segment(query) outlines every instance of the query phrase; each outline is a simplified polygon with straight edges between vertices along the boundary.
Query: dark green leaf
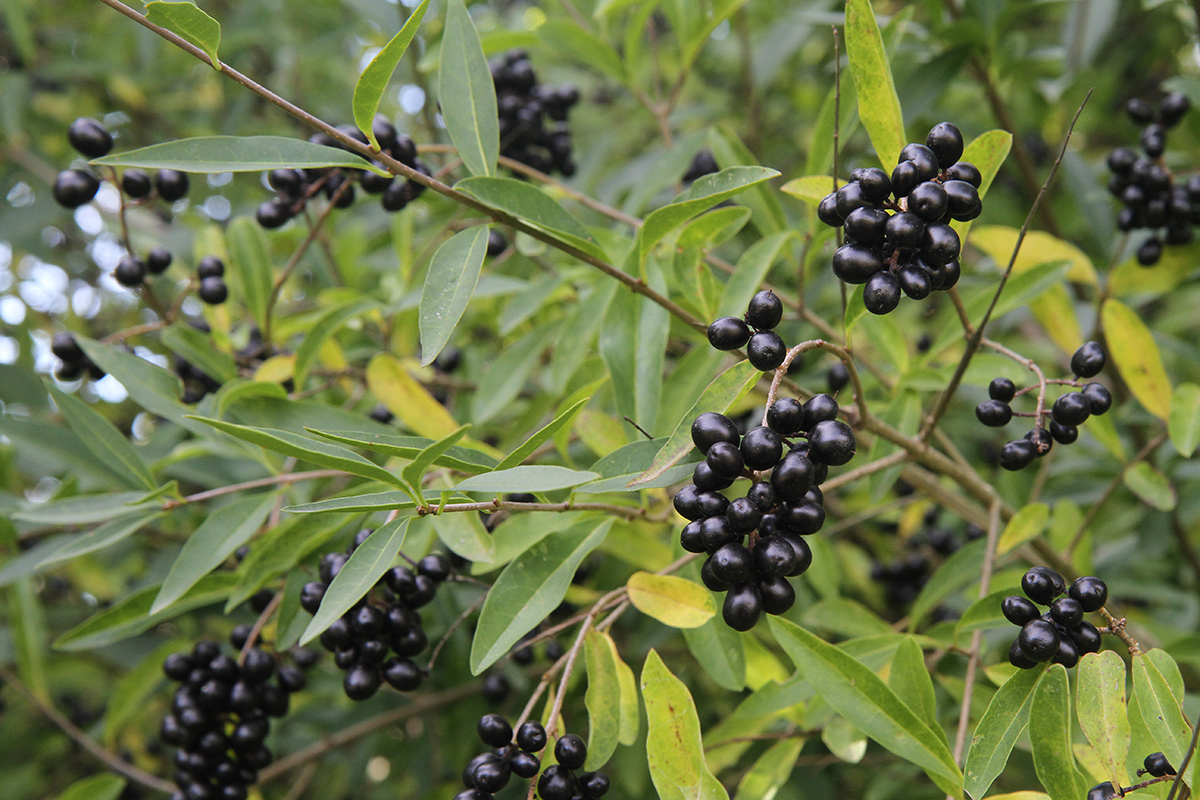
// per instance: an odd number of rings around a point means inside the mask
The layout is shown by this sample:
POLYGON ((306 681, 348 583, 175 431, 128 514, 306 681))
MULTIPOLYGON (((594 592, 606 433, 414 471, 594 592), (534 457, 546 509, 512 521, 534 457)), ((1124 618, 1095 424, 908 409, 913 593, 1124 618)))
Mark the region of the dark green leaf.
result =
MULTIPOLYGON (((356 431, 325 431, 310 429, 311 433, 339 442, 365 448, 383 454, 411 461, 435 440, 420 437, 410 437, 368 433, 356 431)), ((491 456, 476 450, 460 446, 451 446, 434 460, 432 465, 445 467, 470 474, 476 474, 490 471, 499 465, 491 456)))
POLYGON ((520 492, 541 492, 569 488, 585 483, 599 477, 595 472, 573 470, 563 467, 548 465, 525 465, 483 474, 468 478, 457 485, 456 490, 462 492, 489 493, 520 492))
POLYGON ((579 221, 547 194, 529 183, 508 178, 488 177, 474 177, 460 181, 455 188, 494 208, 501 210, 521 219, 557 240, 602 260, 607 260, 608 256, 579 221))
POLYGON ((45 653, 47 633, 45 616, 32 577, 23 577, 9 588, 10 601, 8 619, 9 630, 16 653, 17 668, 21 677, 33 693, 43 701, 50 701, 46 674, 45 653))
POLYGON ((81 525, 109 520, 134 512, 158 508, 161 504, 143 500, 147 494, 143 492, 123 492, 100 495, 86 495, 71 497, 41 505, 33 505, 12 514, 12 518, 39 524, 60 526, 81 525))
POLYGON ((155 489, 157 484, 139 453, 124 435, 106 418, 77 397, 63 393, 53 386, 48 386, 49 390, 62 414, 88 450, 98 459, 104 463, 129 486, 134 488, 155 489))
POLYGON ((474 175, 490 175, 494 173, 499 150, 499 127, 497 117, 497 103, 493 80, 474 24, 462 0, 449 0, 442 43, 437 92, 440 106, 449 136, 465 166, 474 175))
POLYGON ((409 488, 414 500, 421 500, 420 488, 423 484, 424 475, 428 468, 444 453, 460 439, 464 436, 470 425, 464 425, 446 436, 422 449, 402 471, 402 478, 405 485, 409 488))
POLYGON ((310 367, 315 363, 321 347, 329 337, 348 321, 378 307, 379 303, 369 298, 360 298, 333 307, 327 310, 310 325, 305 330, 303 339, 296 350, 293 371, 293 380, 296 388, 303 390, 310 367))
POLYGON ((560 413, 548 424, 540 429, 496 465, 496 470, 501 471, 519 465, 542 445, 553 437, 556 432, 571 422, 579 411, 592 399, 588 397, 579 400, 560 413))
MULTIPOLYGON (((753 187, 741 200, 752 212, 752 222, 765 238, 781 233, 796 233, 789 230, 787 220, 777 193, 764 182, 753 187)), ((724 168, 742 165, 754 166, 760 163, 745 145, 731 126, 719 125, 709 131, 708 144, 719 166, 724 168)))
POLYGON ((267 304, 272 290, 273 272, 266 235, 262 227, 249 216, 238 216, 230 224, 226 234, 231 276, 242 300, 261 329, 266 329, 267 304))
POLYGON ((1033 703, 1038 713, 1031 715, 1029 726, 1035 769, 1039 780, 1052 800, 1077 800, 1087 794, 1088 787, 1077 766, 1072 748, 1070 694, 1066 670, 1062 665, 1052 664, 1041 678, 1033 692, 1033 703))
POLYGON ((37 564, 38 571, 60 564, 82 555, 106 548, 123 540, 162 515, 159 511, 143 511, 138 513, 118 517, 86 533, 73 537, 61 547, 56 549, 37 564))
POLYGON ((205 374, 221 383, 235 379, 238 375, 236 363, 230 355, 216 348, 210 336, 185 323, 175 323, 162 331, 161 336, 163 344, 172 351, 186 360, 205 374))
POLYGON ((1045 670, 1044 665, 1030 670, 1020 670, 1001 686, 992 699, 985 713, 976 726, 966 754, 964 789, 974 800, 981 800, 993 782, 1003 771, 1016 741, 1028 724, 1034 691, 1045 670))
POLYGON ((475 289, 486 252, 489 227, 481 225, 461 231, 442 244, 435 253, 426 275, 420 303, 419 319, 422 365, 427 365, 433 362, 445 347, 467 306, 475 289))
POLYGON ((193 173, 256 172, 281 168, 308 168, 341 167, 365 169, 381 172, 360 157, 339 148, 310 143, 302 139, 282 136, 230 136, 220 135, 178 139, 100 158, 90 162, 97 165, 154 169, 172 169, 193 173))
POLYGON ((539 541, 519 556, 504 569, 489 592, 481 611, 470 655, 471 674, 478 675, 502 656, 561 602, 576 570, 584 558, 603 541, 615 520, 590 518, 539 541))
POLYGON ((403 544, 412 516, 402 516, 376 529, 363 543, 358 546, 329 585, 318 610, 300 638, 300 644, 304 645, 315 638, 352 607, 369 591, 390 567, 403 544))
POLYGON ((546 327, 542 327, 530 332, 503 350, 485 371, 480 380, 471 405, 471 417, 476 424, 484 424, 512 402, 521 392, 539 361, 543 351, 553 338, 546 327))
POLYGON ((396 35, 374 57, 360 76, 354 88, 352 105, 355 122, 359 129, 366 134, 375 148, 380 147, 373 131, 373 121, 383 94, 399 62, 407 50, 423 19, 430 0, 422 0, 396 35))
POLYGON ((218 21, 210 16, 192 2, 168 2, 164 0, 154 0, 146 4, 146 17, 149 21, 174 33, 202 50, 207 54, 214 69, 220 69, 218 51, 221 35, 221 27, 218 21))
POLYGON ((935 692, 929 669, 926 665, 922 648, 912 636, 907 636, 899 646, 892 660, 888 683, 890 689, 927 725, 936 733, 941 731, 936 715, 935 692))
POLYGON ((150 610, 151 614, 159 613, 181 598, 206 575, 222 564, 226 558, 252 537, 266 518, 277 498, 276 492, 269 492, 264 494, 240 498, 209 512, 204 521, 188 538, 163 582, 150 610))

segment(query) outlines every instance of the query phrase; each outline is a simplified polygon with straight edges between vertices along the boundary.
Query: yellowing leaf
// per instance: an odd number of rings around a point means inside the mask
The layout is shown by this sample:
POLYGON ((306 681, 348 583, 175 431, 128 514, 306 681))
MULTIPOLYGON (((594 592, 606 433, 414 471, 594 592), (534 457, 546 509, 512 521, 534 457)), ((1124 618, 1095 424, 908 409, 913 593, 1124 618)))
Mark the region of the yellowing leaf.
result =
POLYGON ((831 177, 827 175, 813 175, 796 178, 786 183, 779 190, 814 206, 833 190, 831 177))
MULTIPOLYGON (((1091 260, 1078 248, 1068 242, 1041 231, 1028 231, 1013 269, 1014 274, 1048 262, 1064 260, 1070 262, 1071 266, 1066 276, 1069 281, 1097 285, 1097 276, 1091 260)), ((1017 229, 1005 226, 988 225, 974 228, 971 235, 971 243, 997 262, 1001 270, 1007 265, 1019 234, 1017 229)))
POLYGON ((999 540, 997 547, 997 555, 1002 555, 1039 535, 1045 527, 1049 518, 1049 506, 1044 503, 1035 503, 1022 508, 1008 523, 999 540))
POLYGON ((664 624, 677 628, 698 628, 715 615, 715 609, 711 593, 703 586, 687 579, 669 575, 656 575, 645 572, 635 572, 627 582, 628 597, 634 607, 664 624))
POLYGON ((252 380, 270 383, 282 383, 292 378, 294 373, 295 355, 278 355, 267 359, 256 369, 252 380))
POLYGON ((366 374, 368 386, 374 395, 411 430, 419 435, 438 440, 458 430, 459 425, 444 407, 418 382, 413 378, 399 361, 389 354, 379 353, 369 362, 366 374))
POLYGON ((1068 353, 1074 352, 1084 341, 1083 334, 1074 311, 1066 286, 1062 283, 1050 287, 1046 292, 1030 303, 1030 309, 1047 333, 1059 347, 1068 353))
POLYGON ((1169 419, 1172 397, 1172 386, 1163 366, 1159 350, 1150 331, 1134 311, 1120 302, 1110 298, 1102 306, 1101 317, 1110 356, 1121 376, 1139 402, 1152 414, 1164 421, 1169 419))

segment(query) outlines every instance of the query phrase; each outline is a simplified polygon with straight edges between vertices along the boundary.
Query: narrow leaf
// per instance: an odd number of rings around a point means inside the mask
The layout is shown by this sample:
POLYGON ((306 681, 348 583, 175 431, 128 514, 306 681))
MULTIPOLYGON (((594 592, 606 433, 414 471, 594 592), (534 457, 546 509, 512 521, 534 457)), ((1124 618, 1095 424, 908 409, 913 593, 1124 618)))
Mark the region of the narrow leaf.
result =
POLYGON ((845 14, 845 36, 849 67, 857 93, 859 117, 885 170, 891 171, 906 143, 902 113, 889 61, 870 0, 847 0, 845 14))
POLYGON ((1003 772, 1013 748, 1029 721, 1034 691, 1045 670, 1043 666, 1028 670, 1020 670, 1001 686, 992 698, 983 716, 977 724, 966 755, 963 789, 975 800, 981 800, 995 779, 1003 772))
POLYGON ((353 114, 357 126, 369 139, 374 148, 380 147, 373 131, 373 121, 383 94, 398 64, 407 50, 423 19, 430 0, 422 0, 421 4, 416 8, 397 34, 379 51, 359 77, 354 89, 352 102, 353 114))
POLYGON ((319 608, 300 638, 299 644, 303 645, 314 639, 366 595, 389 568, 402 547, 412 516, 402 516, 378 528, 357 547, 327 588, 319 608))
POLYGON ((403 481, 410 489, 416 493, 413 499, 419 501, 421 497, 420 490, 426 470, 444 453, 460 439, 464 436, 470 425, 464 425, 442 438, 424 448, 402 472, 403 481))
POLYGON ((282 168, 313 168, 338 167, 365 169, 384 174, 389 174, 372 166, 364 159, 339 148, 311 143, 301 139, 283 136, 231 136, 222 135, 179 139, 102 157, 89 163, 102 166, 136 167, 144 169, 172 169, 191 173, 256 172, 282 168))
POLYGON ((1120 655, 1112 651, 1085 654, 1078 664, 1076 698, 1079 723, 1114 785, 1119 785, 1127 779, 1126 763, 1131 742, 1131 730, 1127 714, 1126 689, 1126 666, 1120 655))
POLYGON ((579 400, 560 413, 548 424, 539 430, 497 464, 495 470, 500 471, 519 465, 557 432, 572 421, 577 413, 591 400, 590 396, 579 400))
POLYGON ((1038 712, 1032 715, 1029 723, 1034 765, 1039 781, 1053 800, 1076 800, 1086 795, 1088 788, 1077 766, 1072 748, 1070 694, 1066 670, 1062 665, 1052 664, 1037 684, 1033 694, 1033 703, 1038 712))
POLYGON ((607 260, 607 255, 581 223, 546 193, 529 183, 510 178, 490 177, 473 177, 461 181, 454 187, 494 208, 504 211, 523 220, 559 241, 600 259, 607 260))
MULTIPOLYGON (((974 165, 980 171, 982 180, 978 190, 979 198, 983 199, 1011 150, 1012 134, 1003 130, 992 130, 986 132, 967 144, 960 160, 974 165)), ((974 221, 955 221, 950 224, 959 234, 961 241, 965 243, 974 221)))
POLYGON ((587 688, 584 699, 588 712, 589 727, 586 769, 595 769, 605 764, 616 750, 620 725, 621 709, 618 703, 612 702, 620 693, 617 666, 619 658, 610 637, 605 633, 590 630, 585 637, 584 651, 587 681, 587 688))
POLYGON ((1176 387, 1172 399, 1168 424, 1168 430, 1172 443, 1178 452, 1185 457, 1191 457, 1200 443, 1200 386, 1190 383, 1183 383, 1176 387))
POLYGON ((627 581, 628 598, 632 605, 640 611, 669 626, 683 629, 700 627, 715 616, 715 606, 711 594, 704 586, 687 579, 670 575, 657 575, 640 571, 634 573, 627 581))
POLYGON ((462 0, 449 0, 442 44, 437 93, 448 134, 465 166, 474 175, 490 175, 494 173, 499 150, 499 131, 496 96, 493 81, 476 28, 462 0))
POLYGON ((466 309, 477 284, 486 251, 489 227, 481 225, 458 232, 439 247, 434 255, 426 276, 420 302, 419 326, 423 367, 431 364, 442 351, 466 309))
POLYGON ((570 488, 600 477, 596 472, 572 470, 564 467, 545 465, 524 465, 482 474, 468 478, 457 485, 456 490, 463 492, 497 493, 510 492, 542 492, 570 488))
POLYGON ((238 216, 230 224, 226 235, 226 239, 233 281, 238 288, 242 300, 261 329, 266 329, 266 311, 273 284, 273 272, 266 235, 262 227, 248 216, 238 216))
POLYGON ((275 491, 260 495, 241 498, 215 509, 188 538, 163 582, 150 610, 151 615, 160 612, 185 595, 199 580, 222 564, 226 558, 252 537, 265 520, 277 497, 275 491))
POLYGON ((539 541, 519 556, 504 569, 489 592, 481 611, 470 655, 471 674, 478 675, 502 656, 560 603, 579 564, 604 539, 613 523, 613 519, 601 520, 591 518, 539 541))
POLYGON ((759 757, 738 784, 735 800, 773 800, 778 791, 788 780, 806 741, 805 737, 796 736, 776 742, 759 757))
POLYGON ((236 361, 228 354, 216 348, 210 336, 185 323, 175 323, 163 330, 161 336, 164 345, 205 374, 221 383, 234 380, 238 377, 236 361))
POLYGON ((728 794, 709 769, 704 757, 699 720, 693 699, 686 685, 670 672, 655 650, 651 649, 642 670, 641 685, 648 723, 646 744, 648 763, 653 783, 661 800, 709 800, 728 799, 728 794))
POLYGON ((367 384, 373 394, 411 430, 422 436, 438 439, 456 430, 460 426, 445 408, 417 381, 410 375, 402 364, 388 353, 379 353, 371 358, 366 371, 367 384))
POLYGON ((893 657, 888 682, 889 688, 927 725, 936 733, 940 730, 936 716, 935 695, 933 683, 929 670, 926 666, 922 649, 914 637, 906 636, 893 657))
POLYGON ((218 51, 221 35, 220 23, 191 2, 168 2, 164 0, 154 0, 146 4, 146 17, 150 22, 167 29, 204 51, 208 56, 214 69, 220 70, 218 51))
POLYGON ((998 542, 997 549, 997 555, 1002 555, 1038 536, 1044 529, 1049 519, 1049 506, 1044 503, 1035 503, 1024 507, 1010 519, 998 542))
POLYGON ((8 616, 8 626, 16 656, 18 672, 33 693, 43 701, 50 701, 46 672, 45 653, 47 633, 45 616, 32 578, 26 576, 10 587, 10 612, 8 616))
POLYGON ((107 464, 114 474, 130 487, 150 490, 156 488, 157 484, 141 456, 127 438, 109 420, 76 396, 63 393, 52 385, 49 390, 62 414, 71 428, 79 437, 87 449, 103 463, 107 464))
POLYGON ((87 533, 74 537, 45 557, 37 566, 38 571, 69 561, 79 556, 106 548, 125 539, 146 525, 162 516, 158 511, 144 511, 135 514, 125 515, 109 521, 87 533))
POLYGON ((369 298, 361 298, 332 307, 327 310, 305 329, 303 338, 295 353, 295 360, 293 366, 293 379, 296 390, 303 390, 309 370, 316 361, 319 351, 327 339, 348 321, 378 307, 379 303, 369 298))
MULTIPOLYGON (((117 800, 124 790, 127 782, 125 778, 114 774, 102 774, 75 782, 59 795, 57 800, 117 800)), ((150 3, 154 5, 159 3, 150 3)))
MULTIPOLYGON (((363 433, 358 431, 324 431, 309 428, 310 433, 342 443, 364 448, 383 454, 411 461, 434 441, 425 437, 396 436, 384 434, 363 433)), ((480 451, 460 446, 452 446, 435 458, 433 464, 469 474, 476 474, 488 472, 499 467, 495 459, 480 451)))
POLYGON ((1143 407, 1155 416, 1165 421, 1169 419, 1172 400, 1172 386, 1163 366, 1158 347, 1150 331, 1134 311, 1117 300, 1109 298, 1102 306, 1101 317, 1110 357, 1130 390, 1143 407))
POLYGON ((1174 695, 1168 682, 1154 662, 1143 653, 1133 655, 1133 691, 1143 720, 1153 739, 1170 762, 1177 767, 1182 763, 1184 754, 1189 746, 1192 732, 1189 722, 1183 714, 1179 699, 1174 695))
POLYGON ((1143 502, 1160 511, 1171 511, 1176 507, 1178 499, 1176 491, 1167 476, 1147 462, 1139 462, 1123 474, 1124 485, 1135 493, 1143 502))

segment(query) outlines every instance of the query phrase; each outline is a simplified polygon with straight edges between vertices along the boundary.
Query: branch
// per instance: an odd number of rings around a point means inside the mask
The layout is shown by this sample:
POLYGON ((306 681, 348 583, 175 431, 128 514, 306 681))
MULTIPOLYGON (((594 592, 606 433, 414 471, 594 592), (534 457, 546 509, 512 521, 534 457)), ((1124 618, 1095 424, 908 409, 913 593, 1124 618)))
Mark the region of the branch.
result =
POLYGON ((1150 441, 1131 459, 1123 466, 1121 470, 1110 482, 1100 497, 1089 510, 1073 537, 1066 550, 1068 556, 1072 555, 1080 543, 1085 533, 1097 516, 1101 508, 1123 483, 1126 472, 1137 464, 1146 459, 1162 444, 1167 440, 1168 434, 1164 432, 1150 441))
POLYGON ((169 510, 187 504, 204 501, 228 494, 261 487, 349 475, 341 470, 326 469, 295 473, 287 473, 224 486, 187 496, 177 500, 168 500, 163 503, 162 510, 169 510))

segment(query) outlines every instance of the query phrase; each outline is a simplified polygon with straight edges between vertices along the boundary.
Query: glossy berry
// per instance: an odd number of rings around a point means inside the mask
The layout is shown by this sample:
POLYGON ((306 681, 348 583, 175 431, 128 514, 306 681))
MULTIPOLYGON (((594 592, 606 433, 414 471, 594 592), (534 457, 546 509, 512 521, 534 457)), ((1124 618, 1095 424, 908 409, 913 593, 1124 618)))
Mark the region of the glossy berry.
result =
POLYGON ((1055 420, 1051 420, 1048 430, 1054 441, 1060 444, 1071 444, 1078 440, 1078 428, 1074 426, 1063 425, 1055 420))
POLYGON ((983 424, 990 427, 1002 427, 1012 420, 1013 411, 1007 402, 994 399, 990 399, 980 403, 975 411, 977 419, 983 424))
POLYGON ((1101 384, 1093 382, 1085 385, 1081 393, 1088 401, 1091 414, 1100 415, 1108 411, 1112 404, 1112 398, 1111 394, 1107 388, 1101 384))
POLYGON ((1017 471, 1030 465, 1036 456, 1036 448, 1032 442, 1024 439, 1007 442, 1000 451, 999 463, 1002 468, 1012 471, 1017 471))
POLYGON ((1190 98, 1181 92, 1174 92, 1165 96, 1160 102, 1159 115, 1162 125, 1171 127, 1178 123, 1190 108, 1190 98))
POLYGON ((867 282, 871 276, 885 268, 881 253, 876 247, 855 243, 848 243, 837 249, 833 257, 832 266, 835 275, 846 283, 855 284, 862 284, 867 282))
POLYGON ((776 369, 783 363, 786 357, 787 349, 781 337, 773 331, 759 331, 750 337, 747 349, 748 360, 757 369, 764 372, 776 369))
POLYGON ((942 122, 932 128, 927 136, 926 145, 935 155, 940 166, 944 170, 957 162, 962 155, 964 147, 964 140, 962 134, 956 126, 948 122, 942 122))
POLYGON ((1112 800, 1118 796, 1116 790, 1111 781, 1106 781, 1091 788, 1087 795, 1086 800, 1112 800))
POLYGON ((771 429, 784 436, 789 436, 796 433, 802 429, 805 414, 803 403, 793 398, 779 398, 769 408, 767 414, 767 424, 771 429))
POLYGON ((1059 397, 1054 403, 1051 410, 1053 419, 1063 425, 1072 426, 1077 426, 1083 423, 1090 415, 1090 401, 1080 392, 1070 392, 1059 397))
POLYGON ((158 247, 151 250, 147 255, 145 260, 147 271, 152 274, 161 274, 168 269, 173 260, 172 253, 165 248, 158 247))
POLYGON ((1074 375, 1083 378, 1090 378, 1102 371, 1106 363, 1106 356, 1103 348, 1098 342, 1090 341, 1083 344, 1073 355, 1071 361, 1071 368, 1074 375))
POLYGON ((716 442, 708 449, 705 462, 715 475, 721 478, 732 479, 739 477, 745 466, 742 453, 736 445, 726 442, 716 442))
POLYGON ((735 350, 746 346, 751 336, 750 328, 744 320, 734 317, 723 317, 714 321, 708 328, 707 334, 710 345, 718 350, 725 351, 735 350))
POLYGON ((704 412, 695 419, 691 427, 691 434, 693 442, 701 453, 706 454, 712 445, 718 442, 726 442, 736 445, 740 442, 741 437, 735 424, 725 415, 714 412, 704 412))
POLYGON ((440 553, 433 553, 422 558, 417 567, 418 574, 423 575, 439 583, 443 582, 449 578, 451 571, 451 564, 448 557, 440 553))
POLYGON ((382 675, 385 681, 394 689, 405 692, 417 690, 423 681, 423 674, 418 666, 408 658, 390 658, 382 664, 382 675))
POLYGON ((527 752, 517 752, 510 757, 508 762, 512 773, 521 778, 528 779, 534 778, 540 770, 541 762, 537 757, 527 752))
POLYGON ((799 452, 789 452, 774 469, 771 476, 771 485, 774 495, 781 500, 789 502, 802 500, 807 492, 812 488, 816 475, 816 467, 808 457, 799 452))
POLYGON ((839 411, 839 405, 835 398, 827 394, 816 394, 805 403, 805 416, 804 429, 809 430, 819 422, 836 419, 839 411))
POLYGON ((1015 595, 1011 595, 1004 598, 1001 605, 1002 613, 1008 621, 1016 625, 1022 626, 1035 619, 1039 618, 1041 613, 1035 605, 1028 599, 1015 595))
POLYGON ((559 763, 545 769, 539 778, 537 784, 537 794, 543 800, 571 800, 575 794, 574 781, 568 769, 559 763))
POLYGON ((1062 597, 1055 600, 1050 606, 1050 614, 1053 621, 1068 628, 1076 628, 1083 620, 1084 611, 1081 604, 1075 599, 1068 597, 1062 597))
POLYGON ((753 628, 757 622, 762 612, 762 599, 757 586, 751 583, 745 583, 733 587, 727 594, 722 607, 722 615, 725 622, 733 629, 739 631, 747 631, 753 628))
POLYGON ((1027 433, 1025 437, 1034 447, 1035 457, 1042 458, 1051 450, 1054 441, 1052 436, 1046 428, 1038 428, 1027 433))
POLYGON ((1090 576, 1085 576, 1077 579, 1073 582, 1068 590, 1069 596, 1080 604, 1083 611, 1089 613, 1097 611, 1107 602, 1108 592, 1106 584, 1098 578, 1090 576))
POLYGON ((74 209, 87 203, 95 197, 100 185, 99 179, 93 174, 85 170, 66 170, 58 174, 52 188, 52 193, 57 203, 65 208, 74 209))
POLYGON ((501 790, 508 784, 511 774, 511 767, 507 761, 492 754, 491 757, 476 765, 472 773, 472 780, 476 788, 484 792, 493 793, 501 790))
POLYGON ((782 441, 776 432, 765 426, 760 426, 749 430, 742 440, 740 450, 746 467, 753 470, 764 470, 773 468, 778 464, 782 455, 782 441))
POLYGON ((793 606, 796 598, 794 589, 784 576, 771 576, 758 579, 757 585, 761 599, 763 611, 768 614, 775 615, 783 614, 793 606))
POLYGON ((1014 639, 1009 650, 1008 657, 1010 664, 1020 669, 1030 669, 1036 666, 1036 663, 1025 656, 1019 645, 1019 641, 1014 639))
POLYGON ((754 567, 759 576, 776 577, 782 577, 788 575, 795 565, 796 556, 792 546, 779 535, 771 535, 759 539, 753 552, 754 567))
POLYGON ((1007 403, 1012 401, 1015 396, 1016 388, 1012 381, 1006 378, 998 377, 991 381, 989 385, 989 398, 1007 403))
POLYGON ((189 187, 189 179, 185 173, 170 169, 163 169, 156 174, 155 183, 159 196, 170 203, 180 199, 187 194, 189 187))
POLYGON ((944 188, 938 183, 931 181, 927 181, 915 186, 908 196, 908 210, 926 222, 935 223, 942 219, 948 210, 949 198, 944 188))
POLYGON ((536 753, 542 751, 547 743, 547 737, 544 728, 538 721, 525 721, 517 731, 515 741, 522 750, 528 753, 536 753))
POLYGON ((1153 236, 1145 240, 1140 244, 1135 253, 1138 263, 1143 266, 1152 266, 1156 264, 1160 261, 1162 254, 1163 246, 1161 241, 1153 236))
POLYGON ((760 331, 774 329, 782 319, 783 309, 782 302, 771 290, 763 290, 754 295, 748 306, 746 314, 746 322, 752 327, 760 331))
POLYGON ((1028 598, 1039 604, 1044 605, 1050 605, 1056 597, 1063 593, 1064 581, 1059 574, 1045 567, 1033 567, 1024 574, 1021 581, 1022 589, 1028 598))
POLYGON ((863 300, 865 308, 871 313, 877 315, 885 315, 895 310, 900 302, 902 289, 900 280, 892 273, 888 271, 879 271, 869 277, 864 287, 863 300))
POLYGON ((810 456, 816 461, 831 466, 839 466, 848 463, 854 456, 856 449, 855 435, 849 426, 839 420, 825 420, 815 424, 811 429, 809 438, 810 456))
POLYGON ((1067 631, 1076 644, 1081 655, 1091 653, 1099 652, 1101 645, 1101 635, 1096 627, 1085 620, 1076 629, 1067 631))
POLYGON ((141 170, 135 169, 129 169, 124 172, 121 179, 121 189, 130 199, 140 199, 148 196, 153 191, 153 184, 148 174, 141 170))
POLYGON ((490 229, 488 235, 486 250, 486 255, 493 258, 502 254, 508 247, 508 239, 499 231, 494 229, 490 229))
POLYGON ((1060 638, 1057 630, 1052 623, 1039 619, 1025 624, 1022 628, 1017 640, 1022 653, 1029 659, 1038 663, 1049 661, 1058 653, 1060 638))
POLYGON ((762 512, 748 497, 741 497, 732 501, 726 513, 730 528, 736 533, 749 533, 757 528, 762 516, 762 512))
POLYGON ((566 734, 558 739, 554 749, 555 758, 558 764, 570 770, 581 769, 586 759, 587 751, 586 745, 580 737, 574 734, 566 734))
POLYGON ((68 129, 68 139, 72 147, 82 155, 90 159, 99 158, 107 154, 111 150, 113 143, 112 135, 96 119, 81 117, 73 121, 68 129))
POLYGON ((146 264, 142 259, 126 254, 119 262, 114 272, 114 276, 118 283, 125 287, 132 288, 139 286, 143 283, 146 275, 146 264))
POLYGON ((477 731, 481 740, 490 747, 498 748, 507 746, 512 740, 513 731, 508 721, 498 714, 491 713, 481 717, 477 724, 477 731))
POLYGON ((201 279, 212 277, 222 277, 225 272, 225 266, 222 260, 215 256, 210 255, 201 258, 196 267, 197 276, 201 279))
POLYGON ((1145 772, 1154 777, 1163 777, 1167 775, 1175 774, 1175 770, 1162 752, 1156 752, 1145 757, 1143 765, 1145 772))
POLYGON ((1073 639, 1068 635, 1066 636, 1060 635, 1058 648, 1052 660, 1055 663, 1060 664, 1069 669, 1077 665, 1081 654, 1073 639))

